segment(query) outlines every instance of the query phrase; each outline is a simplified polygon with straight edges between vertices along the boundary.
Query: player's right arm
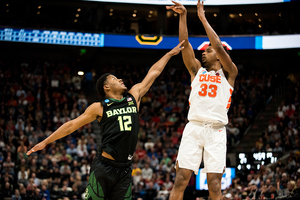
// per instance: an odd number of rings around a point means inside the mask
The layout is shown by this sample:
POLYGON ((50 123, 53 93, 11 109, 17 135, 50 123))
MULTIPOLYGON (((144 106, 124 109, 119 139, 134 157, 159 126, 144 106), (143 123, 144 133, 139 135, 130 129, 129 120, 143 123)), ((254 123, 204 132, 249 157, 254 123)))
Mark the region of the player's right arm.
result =
POLYGON ((66 136, 72 133, 78 129, 79 128, 95 120, 96 119, 100 120, 102 116, 103 112, 103 107, 101 103, 94 103, 88 107, 83 114, 82 114, 78 117, 72 120, 65 123, 61 126, 54 132, 51 135, 41 142, 37 144, 27 152, 27 155, 30 155, 32 153, 43 149, 50 143, 66 136))
POLYGON ((179 44, 167 53, 150 68, 146 76, 141 83, 135 84, 129 91, 129 93, 133 95, 137 102, 138 108, 139 109, 140 102, 142 97, 146 94, 152 85, 155 80, 161 73, 170 59, 174 56, 178 54, 179 54, 179 52, 185 48, 182 46, 185 41, 181 41, 179 44))
POLYGON ((183 44, 184 48, 182 51, 182 54, 183 60, 191 76, 191 77, 192 82, 199 69, 200 67, 201 69, 201 64, 199 60, 195 58, 195 54, 193 48, 189 42, 188 39, 187 19, 187 11, 185 7, 181 4, 177 2, 173 1, 174 5, 165 7, 168 9, 172 9, 172 10, 180 15, 179 26, 179 41, 181 41, 185 40, 185 43, 183 44))

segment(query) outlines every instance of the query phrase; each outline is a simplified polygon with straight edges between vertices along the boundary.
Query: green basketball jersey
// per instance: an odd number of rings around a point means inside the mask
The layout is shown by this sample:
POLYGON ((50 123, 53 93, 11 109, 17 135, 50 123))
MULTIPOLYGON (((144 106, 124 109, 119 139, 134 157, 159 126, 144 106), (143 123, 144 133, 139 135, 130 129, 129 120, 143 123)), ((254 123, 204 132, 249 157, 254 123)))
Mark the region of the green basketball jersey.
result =
POLYGON ((137 108, 137 104, 134 98, 131 94, 127 93, 122 100, 118 100, 110 98, 102 101, 101 102, 103 106, 103 115, 100 123, 102 138, 100 149, 100 155, 102 150, 111 155, 117 162, 127 162, 131 160, 137 144, 139 127, 139 116, 137 108))

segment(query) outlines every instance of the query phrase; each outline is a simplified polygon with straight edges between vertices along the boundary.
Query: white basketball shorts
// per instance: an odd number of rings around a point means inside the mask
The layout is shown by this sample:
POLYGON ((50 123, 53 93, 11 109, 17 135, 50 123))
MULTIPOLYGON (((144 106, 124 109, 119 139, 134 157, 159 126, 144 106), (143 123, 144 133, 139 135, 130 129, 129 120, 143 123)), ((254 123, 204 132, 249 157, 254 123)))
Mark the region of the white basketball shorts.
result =
POLYGON ((182 168, 192 170, 197 176, 202 159, 202 154, 203 156, 204 166, 203 173, 223 173, 226 166, 226 142, 227 138, 226 133, 226 129, 224 125, 215 126, 211 124, 206 124, 201 122, 189 121, 184 130, 177 158, 179 168, 182 168))

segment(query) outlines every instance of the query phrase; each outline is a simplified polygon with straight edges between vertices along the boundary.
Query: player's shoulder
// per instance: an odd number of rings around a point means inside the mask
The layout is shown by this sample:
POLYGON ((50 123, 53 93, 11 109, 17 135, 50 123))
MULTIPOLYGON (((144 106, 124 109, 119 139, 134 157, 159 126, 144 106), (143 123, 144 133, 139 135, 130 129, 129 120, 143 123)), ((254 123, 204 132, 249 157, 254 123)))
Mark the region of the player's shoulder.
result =
POLYGON ((92 103, 87 109, 86 112, 88 112, 87 114, 91 115, 96 116, 97 119, 103 116, 103 106, 101 102, 96 102, 92 103))
POLYGON ((96 112, 96 113, 103 110, 103 106, 101 102, 95 102, 91 104, 88 108, 88 110, 92 112, 96 112))
POLYGON ((128 91, 128 95, 129 94, 134 97, 136 101, 139 101, 140 97, 141 83, 138 83, 132 86, 132 88, 128 91))
POLYGON ((90 107, 101 106, 102 106, 102 103, 100 102, 95 102, 91 104, 90 107))
POLYGON ((129 91, 127 92, 131 93, 135 91, 140 89, 141 85, 141 83, 136 83, 138 84, 133 85, 129 91))

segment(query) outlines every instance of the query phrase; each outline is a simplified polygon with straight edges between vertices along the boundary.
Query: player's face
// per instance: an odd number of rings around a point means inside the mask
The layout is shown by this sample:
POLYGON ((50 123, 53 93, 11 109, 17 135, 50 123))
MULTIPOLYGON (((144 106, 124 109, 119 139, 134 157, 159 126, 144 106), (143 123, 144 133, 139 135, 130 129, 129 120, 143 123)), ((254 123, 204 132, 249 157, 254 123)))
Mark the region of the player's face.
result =
POLYGON ((107 82, 109 86, 113 89, 119 90, 120 89, 122 90, 126 90, 127 88, 122 80, 123 79, 119 79, 113 75, 109 75, 107 78, 107 82))
POLYGON ((207 67, 212 63, 216 61, 217 61, 217 56, 216 52, 213 48, 212 46, 208 46, 202 54, 202 62, 205 67, 207 67))

